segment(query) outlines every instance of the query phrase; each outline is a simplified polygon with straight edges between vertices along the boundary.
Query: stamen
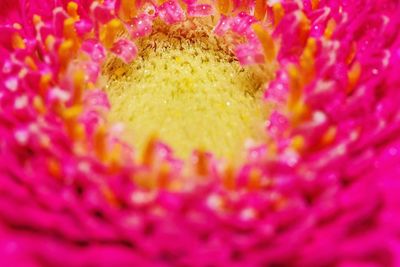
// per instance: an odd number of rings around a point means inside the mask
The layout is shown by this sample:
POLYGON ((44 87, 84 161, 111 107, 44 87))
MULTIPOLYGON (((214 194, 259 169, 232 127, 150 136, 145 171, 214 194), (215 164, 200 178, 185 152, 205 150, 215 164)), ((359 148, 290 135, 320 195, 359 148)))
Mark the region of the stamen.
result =
POLYGON ((347 92, 349 93, 350 92, 353 90, 361 75, 361 65, 359 62, 355 62, 348 73, 348 80, 349 80, 347 92))
POLYGON ((68 3, 67 8, 67 13, 72 17, 76 19, 79 18, 78 11, 77 13, 78 8, 78 4, 76 2, 72 2, 72 1, 68 3))
POLYGON ((256 0, 255 3, 255 8, 254 15, 256 19, 262 21, 266 14, 266 1, 264 0, 256 0))
POLYGON ((131 20, 136 14, 137 12, 136 1, 128 0, 120 0, 119 16, 124 20, 127 21, 131 20))
POLYGON ((330 39, 335 29, 336 25, 336 23, 334 19, 332 18, 330 19, 329 20, 327 26, 325 30, 324 35, 327 39, 330 39))
POLYGON ((65 68, 68 64, 69 60, 72 58, 73 52, 73 48, 74 44, 72 40, 69 39, 62 42, 58 50, 60 64, 62 69, 66 69, 65 68))
POLYGON ((85 72, 81 70, 79 70, 75 72, 73 80, 74 88, 73 97, 72 99, 73 103, 80 103, 82 100, 83 92, 84 88, 85 76, 85 72))
POLYGON ((113 19, 104 26, 103 26, 100 34, 100 38, 102 42, 106 48, 111 48, 118 34, 123 30, 123 26, 120 20, 114 19, 113 19))
POLYGON ((248 179, 247 188, 250 190, 255 190, 260 189, 261 185, 262 172, 259 169, 253 168, 248 175, 248 179))
POLYGON ((276 51, 274 41, 268 31, 263 28, 260 24, 253 24, 252 26, 263 48, 264 55, 267 62, 271 62, 275 59, 276 55, 276 51))
POLYGON ((331 144, 334 140, 336 136, 337 132, 337 128, 334 126, 330 126, 323 135, 320 142, 322 146, 325 146, 331 144))
POLYGON ((94 146, 94 150, 96 154, 101 160, 105 160, 107 149, 106 142, 107 132, 105 127, 103 126, 99 126, 101 127, 98 127, 94 135, 94 142, 93 140, 94 146))
POLYGON ((285 12, 283 8, 281 3, 279 1, 272 6, 274 22, 274 25, 277 26, 280 22, 284 16, 285 14, 285 12))
POLYGON ((26 47, 25 43, 24 42, 24 41, 20 35, 16 33, 16 34, 13 35, 12 40, 12 45, 14 49, 25 49, 26 47))

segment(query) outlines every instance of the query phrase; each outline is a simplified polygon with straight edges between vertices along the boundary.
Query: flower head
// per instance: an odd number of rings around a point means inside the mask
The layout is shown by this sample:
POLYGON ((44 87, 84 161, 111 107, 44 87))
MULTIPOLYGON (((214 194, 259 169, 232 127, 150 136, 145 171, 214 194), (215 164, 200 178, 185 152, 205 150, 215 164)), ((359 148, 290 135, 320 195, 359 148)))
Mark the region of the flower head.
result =
MULTIPOLYGON (((398 215, 400 163, 399 114, 396 104, 400 82, 397 67, 400 62, 400 7, 396 0, 321 1, 241 1, 219 0, 214 2, 109 0, 101 1, 7 1, 2 4, 0 15, 0 184, 0 241, 1 263, 8 266, 75 265, 136 266, 264 266, 268 265, 327 266, 395 266, 399 265, 398 215), (111 61, 126 70, 143 60, 143 45, 158 31, 157 24, 168 29, 178 28, 198 33, 198 23, 210 28, 206 35, 222 41, 233 54, 236 68, 259 76, 262 86, 260 99, 267 108, 262 138, 245 148, 245 160, 234 164, 222 160, 211 151, 199 149, 186 161, 176 157, 172 148, 155 137, 146 142, 139 158, 136 149, 121 138, 121 125, 108 121, 115 104, 106 85, 115 88, 115 84, 104 82, 105 78, 117 79, 119 84, 127 77, 109 68, 111 61)), ((193 40, 188 33, 184 40, 193 40)))

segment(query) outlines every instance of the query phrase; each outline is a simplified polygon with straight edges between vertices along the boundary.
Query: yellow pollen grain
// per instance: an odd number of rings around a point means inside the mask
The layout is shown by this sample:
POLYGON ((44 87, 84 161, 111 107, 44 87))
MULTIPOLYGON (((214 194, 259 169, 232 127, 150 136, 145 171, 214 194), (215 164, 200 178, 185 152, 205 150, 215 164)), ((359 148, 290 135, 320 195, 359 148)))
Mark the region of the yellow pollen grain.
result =
POLYGON ((253 69, 241 67, 227 45, 208 34, 210 29, 199 29, 186 31, 179 26, 169 28, 157 25, 151 36, 143 39, 139 43, 139 57, 128 66, 115 58, 109 59, 102 73, 107 83, 106 90, 112 106, 108 119, 113 122, 124 122, 126 129, 125 140, 131 143, 142 153, 149 139, 153 136, 157 136, 173 148, 175 155, 185 158, 189 156, 195 148, 212 152, 217 156, 232 160, 240 157, 247 139, 259 141, 263 138, 263 123, 266 117, 266 112, 261 100, 263 84, 272 78, 273 72, 269 70, 261 74, 253 69))

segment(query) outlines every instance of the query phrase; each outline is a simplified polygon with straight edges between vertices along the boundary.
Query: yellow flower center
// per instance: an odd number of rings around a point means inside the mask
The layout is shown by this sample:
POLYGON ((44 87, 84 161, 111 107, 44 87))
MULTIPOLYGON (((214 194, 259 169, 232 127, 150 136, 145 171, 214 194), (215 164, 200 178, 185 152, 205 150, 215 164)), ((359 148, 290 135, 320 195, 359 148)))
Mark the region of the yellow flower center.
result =
POLYGON ((226 42, 210 34, 211 30, 208 26, 200 26, 193 21, 180 25, 172 26, 155 25, 152 35, 139 41, 139 57, 128 66, 116 59, 110 59, 105 68, 104 75, 107 81, 106 90, 109 96, 112 108, 108 118, 114 122, 123 122, 126 127, 125 140, 135 145, 139 152, 143 151, 150 137, 157 136, 173 148, 176 155, 186 158, 195 149, 210 151, 219 157, 234 159, 239 157, 247 139, 261 141, 263 134, 263 125, 266 115, 261 98, 263 85, 272 78, 273 73, 272 68, 244 68, 238 63, 226 42))

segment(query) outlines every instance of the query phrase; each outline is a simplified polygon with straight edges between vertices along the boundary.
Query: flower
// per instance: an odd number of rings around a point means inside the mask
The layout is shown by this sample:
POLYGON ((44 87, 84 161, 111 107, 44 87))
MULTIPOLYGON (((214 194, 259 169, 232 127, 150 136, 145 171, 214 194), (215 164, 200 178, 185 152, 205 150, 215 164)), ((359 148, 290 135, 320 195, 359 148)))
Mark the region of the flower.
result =
POLYGON ((292 266, 400 266, 398 233, 399 207, 400 141, 398 137, 400 116, 396 104, 400 79, 397 73, 400 60, 400 8, 397 0, 372 1, 368 0, 240 1, 219 0, 215 2, 173 1, 162 2, 122 0, 88 1, 6 1, 1 4, 0 75, 0 232, 1 263, 5 266, 85 266, 89 265, 118 266, 292 266), (196 151, 188 164, 174 156, 172 149, 155 138, 149 141, 141 160, 135 159, 133 147, 121 140, 118 126, 111 126, 106 117, 111 107, 107 95, 98 87, 104 61, 113 54, 128 64, 138 56, 137 40, 149 37, 156 19, 171 26, 198 16, 218 18, 213 33, 219 37, 232 34, 242 41, 233 43, 236 57, 242 65, 268 64, 276 61, 279 65, 274 79, 268 83, 263 100, 273 108, 266 121, 267 136, 262 144, 248 148, 246 162, 238 165, 226 164, 208 152, 196 151))

